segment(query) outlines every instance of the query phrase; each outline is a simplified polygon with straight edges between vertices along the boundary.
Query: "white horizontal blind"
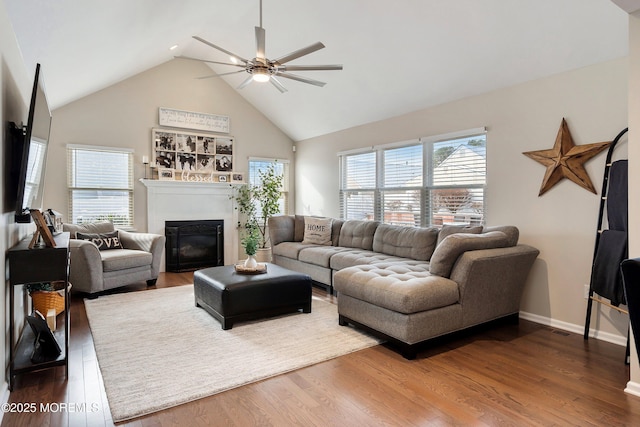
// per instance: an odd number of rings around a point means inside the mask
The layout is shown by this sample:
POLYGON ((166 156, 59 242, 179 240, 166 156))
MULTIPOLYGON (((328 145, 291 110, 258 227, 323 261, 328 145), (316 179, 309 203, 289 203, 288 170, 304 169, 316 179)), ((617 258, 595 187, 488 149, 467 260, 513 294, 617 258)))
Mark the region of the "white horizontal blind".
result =
POLYGON ((377 163, 376 152, 362 153, 342 156, 342 171, 340 201, 342 216, 343 219, 374 220, 376 202, 375 204, 377 181, 377 163))
MULTIPOLYGON (((276 173, 283 176, 283 186, 280 200, 279 201, 279 214, 287 214, 289 211, 289 163, 286 161, 281 161, 265 159, 249 159, 249 175, 248 177, 250 185, 260 185, 260 172, 265 171, 271 166, 273 166, 276 173)), ((257 212, 260 212, 259 206, 257 212)))
POLYGON ((380 191, 381 201, 379 205, 381 209, 377 217, 384 223, 396 225, 420 226, 422 217, 421 208, 422 202, 421 189, 423 181, 423 148, 421 144, 417 144, 398 148, 387 149, 382 151, 383 159, 383 187, 380 191))
POLYGON ((129 150, 102 147, 76 146, 69 145, 67 149, 67 168, 69 195, 69 217, 73 223, 79 223, 106 220, 113 222, 117 226, 133 226, 133 153, 129 150))

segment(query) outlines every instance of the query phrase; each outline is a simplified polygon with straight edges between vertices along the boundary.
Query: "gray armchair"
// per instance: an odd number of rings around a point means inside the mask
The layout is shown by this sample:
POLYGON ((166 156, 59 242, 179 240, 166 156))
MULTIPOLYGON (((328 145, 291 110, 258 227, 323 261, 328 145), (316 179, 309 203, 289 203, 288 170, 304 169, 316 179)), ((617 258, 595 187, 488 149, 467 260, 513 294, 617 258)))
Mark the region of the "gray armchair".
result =
POLYGON ((119 239, 124 249, 99 250, 97 245, 91 241, 76 239, 76 233, 91 234, 109 233, 115 231, 114 225, 109 221, 84 224, 63 224, 63 231, 70 231, 70 280, 73 291, 79 291, 91 294, 141 281, 146 281, 148 286, 155 284, 159 273, 161 257, 165 242, 165 236, 147 233, 136 233, 119 230, 119 239))

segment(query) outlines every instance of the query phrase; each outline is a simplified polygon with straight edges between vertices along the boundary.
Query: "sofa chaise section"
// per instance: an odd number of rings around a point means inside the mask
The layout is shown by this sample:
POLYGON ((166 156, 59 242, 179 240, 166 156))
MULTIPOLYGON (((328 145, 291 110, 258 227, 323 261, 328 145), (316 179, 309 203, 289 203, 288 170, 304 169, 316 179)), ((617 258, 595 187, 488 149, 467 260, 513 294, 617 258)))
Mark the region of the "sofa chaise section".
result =
POLYGON ((424 228, 389 225, 372 221, 332 220, 331 241, 324 245, 304 243, 304 216, 279 216, 271 218, 269 223, 274 263, 310 275, 314 281, 337 293, 339 318, 340 325, 352 324, 372 331, 398 346, 405 357, 414 358, 419 345, 436 337, 502 318, 517 320, 521 296, 529 272, 539 252, 531 246, 518 244, 519 232, 515 226, 451 226, 424 228))

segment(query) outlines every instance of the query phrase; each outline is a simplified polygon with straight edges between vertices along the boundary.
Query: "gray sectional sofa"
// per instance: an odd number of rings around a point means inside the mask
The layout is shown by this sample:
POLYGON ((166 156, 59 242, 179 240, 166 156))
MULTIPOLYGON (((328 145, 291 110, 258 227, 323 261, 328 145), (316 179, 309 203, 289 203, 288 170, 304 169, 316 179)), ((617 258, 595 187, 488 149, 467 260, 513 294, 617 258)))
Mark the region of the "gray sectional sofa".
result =
POLYGON ((292 270, 308 274, 316 282, 337 293, 339 320, 340 325, 352 324, 380 335, 399 348, 404 357, 413 359, 420 345, 434 338, 502 318, 517 321, 521 296, 529 272, 539 252, 531 246, 518 244, 519 232, 515 226, 482 227, 446 226, 439 228, 419 228, 381 224, 377 222, 333 219, 331 223, 331 238, 324 245, 305 242, 305 217, 288 215, 270 218, 269 225, 273 263, 292 270))

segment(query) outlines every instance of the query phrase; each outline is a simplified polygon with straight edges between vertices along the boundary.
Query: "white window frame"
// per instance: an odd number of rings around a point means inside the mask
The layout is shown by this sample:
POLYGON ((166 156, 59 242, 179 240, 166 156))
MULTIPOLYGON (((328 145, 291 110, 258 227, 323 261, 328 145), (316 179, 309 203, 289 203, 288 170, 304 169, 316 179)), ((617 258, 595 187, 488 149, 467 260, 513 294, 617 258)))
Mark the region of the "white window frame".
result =
POLYGON ((250 185, 254 185, 258 182, 254 181, 257 174, 257 171, 252 164, 259 163, 272 164, 276 165, 277 164, 283 166, 283 184, 281 192, 282 206, 282 210, 281 214, 289 214, 290 210, 290 193, 289 188, 290 184, 290 161, 287 159, 279 159, 255 157, 249 157, 248 162, 249 170, 247 174, 247 183, 250 185))
POLYGON ((85 145, 71 144, 67 144, 67 171, 68 193, 68 219, 70 223, 87 222, 91 222, 99 220, 111 220, 116 227, 126 229, 134 228, 134 184, 133 173, 134 150, 126 148, 85 145), (119 186, 111 186, 106 183, 101 183, 95 186, 83 186, 78 184, 75 178, 81 165, 76 164, 76 153, 83 152, 97 152, 121 154, 127 156, 127 171, 126 184, 119 186), (122 214, 115 215, 107 209, 101 212, 99 208, 91 214, 87 215, 79 215, 74 206, 74 192, 84 192, 82 191, 99 193, 104 192, 118 192, 126 194, 126 199, 123 200, 126 205, 127 213, 122 216, 122 214))
POLYGON ((441 226, 444 222, 438 222, 439 218, 434 217, 434 190, 450 190, 471 189, 481 206, 480 212, 462 217, 454 215, 449 219, 444 221, 450 223, 463 222, 475 225, 484 223, 486 212, 484 208, 484 203, 486 192, 486 127, 481 127, 462 131, 421 138, 414 140, 397 142, 358 149, 339 152, 340 164, 340 207, 342 219, 355 219, 376 220, 384 223, 421 226, 441 226), (485 166, 484 181, 480 183, 457 185, 445 185, 434 183, 434 172, 432 156, 434 144, 461 139, 474 137, 481 136, 485 139, 485 166), (420 186, 409 186, 385 187, 385 153, 394 149, 412 146, 421 145, 423 158, 422 165, 422 182, 420 186), (350 157, 375 152, 375 185, 370 188, 351 188, 347 181, 347 162, 350 157), (416 218, 411 218, 407 211, 400 219, 397 213, 392 215, 388 208, 385 212, 384 195, 391 192, 397 192, 399 200, 402 200, 402 192, 417 192, 415 196, 419 198, 419 207, 415 206, 409 210, 416 218), (373 200, 371 208, 373 214, 368 214, 361 218, 349 218, 348 213, 348 199, 355 195, 364 195, 364 199, 368 201, 373 200))

